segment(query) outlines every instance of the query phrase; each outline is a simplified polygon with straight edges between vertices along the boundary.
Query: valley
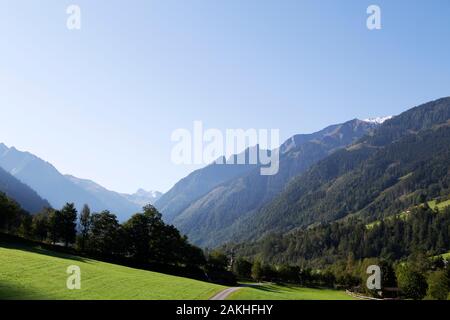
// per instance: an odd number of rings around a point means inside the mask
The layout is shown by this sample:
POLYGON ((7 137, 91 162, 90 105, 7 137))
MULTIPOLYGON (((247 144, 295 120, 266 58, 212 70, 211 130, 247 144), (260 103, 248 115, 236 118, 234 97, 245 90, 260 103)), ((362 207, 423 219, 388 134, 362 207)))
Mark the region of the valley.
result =
MULTIPOLYGON (((164 194, 139 190, 134 194, 123 194, 109 190, 90 180, 62 174, 52 165, 29 153, 0 144, 0 240, 0 299, 180 299, 351 300, 345 289, 367 297, 401 299, 446 299, 449 295, 450 271, 448 260, 450 247, 450 98, 446 97, 414 107, 396 116, 370 120, 353 120, 329 126, 315 133, 294 135, 280 146, 280 171, 274 176, 260 175, 260 164, 210 164, 187 175, 164 194), (383 286, 377 292, 365 286, 368 267, 376 265, 381 272, 383 286), (65 287, 67 275, 64 270, 71 266, 82 273, 81 290, 70 290, 65 287)), ((252 148, 231 157, 251 155, 252 148)))
MULTIPOLYGON (((182 300, 207 300, 224 291, 227 287, 206 282, 149 271, 141 270, 57 252, 21 244, 0 242, 0 300, 116 300, 169 300, 173 299, 182 300), (79 290, 67 290, 66 285, 68 276, 66 272, 67 266, 77 265, 80 269, 81 286, 79 290)), ((235 292, 225 295, 226 299, 255 300, 297 299, 304 300, 329 299, 334 300, 348 300, 353 299, 342 291, 266 284, 244 287, 235 292)))

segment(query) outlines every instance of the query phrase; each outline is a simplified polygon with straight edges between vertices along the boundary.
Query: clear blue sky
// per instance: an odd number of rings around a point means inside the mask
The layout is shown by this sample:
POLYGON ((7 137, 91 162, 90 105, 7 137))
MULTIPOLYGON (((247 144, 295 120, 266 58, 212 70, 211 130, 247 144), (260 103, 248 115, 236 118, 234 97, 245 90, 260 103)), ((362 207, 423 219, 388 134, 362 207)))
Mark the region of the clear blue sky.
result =
POLYGON ((294 134, 315 131, 327 125, 352 119, 397 114, 412 106, 450 94, 450 2, 446 0, 421 1, 337 0, 329 1, 187 0, 133 1, 79 0, 65 1, 43 0, 38 1, 6 0, 0 1, 0 141, 34 153, 55 165, 61 172, 91 179, 113 190, 131 192, 140 187, 165 191, 195 167, 177 166, 170 162, 171 134, 175 128, 191 128, 194 120, 202 120, 207 128, 279 128, 283 140, 294 134), (366 27, 366 7, 375 3, 382 8, 382 31, 369 31, 366 27), (77 3, 82 9, 82 30, 70 32, 66 27, 66 7, 77 3))

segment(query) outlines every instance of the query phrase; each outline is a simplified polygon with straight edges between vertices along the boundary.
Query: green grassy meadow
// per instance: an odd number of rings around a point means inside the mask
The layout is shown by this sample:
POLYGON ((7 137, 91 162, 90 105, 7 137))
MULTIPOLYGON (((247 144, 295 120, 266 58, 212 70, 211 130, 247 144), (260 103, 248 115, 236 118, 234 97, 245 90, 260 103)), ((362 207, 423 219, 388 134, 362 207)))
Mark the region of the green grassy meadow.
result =
POLYGON ((444 254, 443 253, 442 257, 447 260, 450 260, 450 252, 448 252, 444 254))
POLYGON ((442 254, 434 256, 432 257, 435 258, 441 257, 446 260, 450 260, 450 250, 449 252, 442 254))
MULTIPOLYGON (((15 300, 39 300, 43 299, 56 300, 156 300, 193 299, 206 300, 228 287, 186 278, 174 276, 117 265, 29 246, 5 244, 0 243, 0 300, 10 299, 15 300), (67 267, 73 265, 79 266, 81 271, 81 290, 67 290, 66 282, 69 275, 66 273, 67 267)), ((353 299, 344 292, 329 289, 309 288, 287 285, 264 284, 251 287, 245 287, 231 294, 227 299, 240 300, 350 300, 353 299)))
POLYGON ((227 298, 231 300, 355 300, 343 291, 329 289, 313 288, 309 288, 287 285, 264 284, 259 286, 245 287, 233 293, 227 298))
POLYGON ((168 299, 207 299, 226 287, 205 282, 153 272, 141 270, 53 252, 37 248, 6 246, 0 245, 0 299, 52 299, 61 300, 68 299, 72 300, 121 299, 139 300, 168 299), (66 285, 67 277, 66 270, 69 265, 78 265, 81 270, 81 290, 69 290, 66 285))
POLYGON ((450 206, 450 200, 443 201, 439 203, 436 206, 436 201, 434 200, 430 201, 429 200, 428 204, 433 210, 437 210, 436 209, 442 210, 447 207, 450 206))
MULTIPOLYGON (((443 201, 437 204, 436 205, 436 200, 432 200, 427 203, 430 208, 434 210, 442 210, 450 206, 450 200, 443 201)), ((385 218, 386 220, 398 218, 399 219, 407 219, 409 215, 409 211, 404 211, 396 215, 387 217, 385 218)), ((380 222, 381 221, 377 220, 366 225, 366 229, 370 229, 379 224, 380 222)))

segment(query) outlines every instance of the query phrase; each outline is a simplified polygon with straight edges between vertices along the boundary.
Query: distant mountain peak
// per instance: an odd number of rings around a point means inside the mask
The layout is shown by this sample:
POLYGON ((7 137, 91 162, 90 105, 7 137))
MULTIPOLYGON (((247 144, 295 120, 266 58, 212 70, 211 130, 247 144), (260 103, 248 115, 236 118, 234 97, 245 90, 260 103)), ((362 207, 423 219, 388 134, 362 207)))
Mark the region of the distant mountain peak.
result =
POLYGON ((161 192, 153 190, 148 191, 142 188, 140 188, 133 194, 131 195, 138 196, 146 196, 156 198, 160 197, 162 194, 161 192))
POLYGON ((384 123, 384 122, 393 118, 393 116, 386 116, 382 117, 369 118, 362 120, 365 122, 380 124, 384 123))
POLYGON ((4 143, 0 143, 0 153, 2 153, 8 150, 8 148, 4 143))
POLYGON ((131 194, 120 194, 124 197, 129 201, 137 205, 142 207, 148 204, 154 204, 162 195, 162 193, 158 191, 148 191, 142 188, 139 188, 135 193, 131 194))

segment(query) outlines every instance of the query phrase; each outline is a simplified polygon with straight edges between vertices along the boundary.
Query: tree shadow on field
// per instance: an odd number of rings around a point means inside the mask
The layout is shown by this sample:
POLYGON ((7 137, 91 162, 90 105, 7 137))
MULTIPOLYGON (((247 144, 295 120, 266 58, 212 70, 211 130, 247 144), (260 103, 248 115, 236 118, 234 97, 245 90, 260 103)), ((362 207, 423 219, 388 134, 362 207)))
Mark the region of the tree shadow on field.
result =
POLYGON ((45 294, 34 289, 23 286, 19 286, 15 284, 8 281, 0 280, 0 300, 45 300, 50 299, 45 294))
POLYGON ((90 262, 90 259, 85 258, 78 256, 73 255, 67 252, 64 252, 65 248, 61 247, 60 249, 55 246, 51 246, 51 249, 46 247, 51 245, 40 244, 36 244, 30 245, 31 244, 18 243, 0 242, 0 247, 22 251, 27 252, 35 253, 52 257, 88 263, 90 262))
POLYGON ((279 292, 281 291, 272 284, 259 284, 253 285, 249 284, 251 285, 242 285, 242 287, 250 288, 261 291, 270 292, 279 292))
MULTIPOLYGON (((286 283, 277 283, 277 286, 288 289, 293 289, 306 288, 308 287, 303 286, 298 284, 286 283)), ((309 286, 308 288, 316 288, 313 286, 309 286)))

